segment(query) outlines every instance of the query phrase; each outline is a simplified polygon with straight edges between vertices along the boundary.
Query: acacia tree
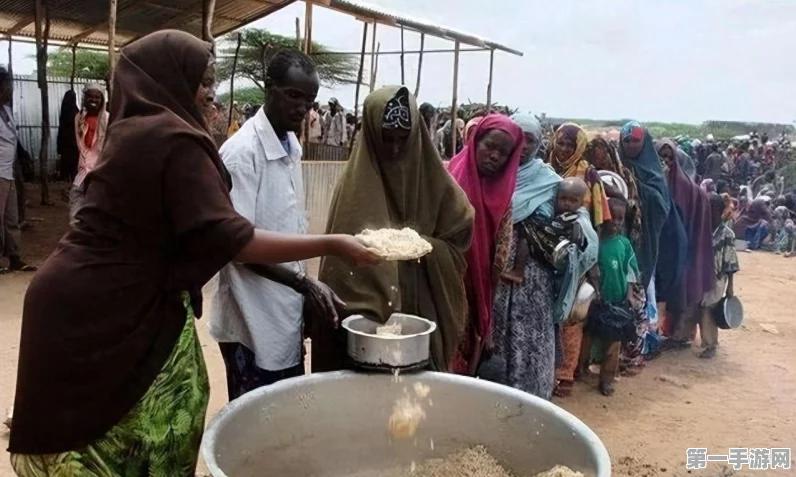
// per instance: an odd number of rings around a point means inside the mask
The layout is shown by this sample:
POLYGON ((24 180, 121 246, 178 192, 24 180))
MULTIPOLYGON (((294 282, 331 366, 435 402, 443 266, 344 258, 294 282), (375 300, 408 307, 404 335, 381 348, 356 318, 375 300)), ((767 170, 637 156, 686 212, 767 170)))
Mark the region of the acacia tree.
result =
MULTIPOLYGON (((236 68, 236 78, 245 78, 252 82, 262 91, 266 91, 264 82, 267 66, 270 60, 279 49, 296 49, 296 39, 290 37, 274 34, 262 29, 245 29, 241 32, 241 45, 236 68)), ((316 66, 322 84, 326 86, 355 82, 358 68, 357 58, 351 55, 339 54, 332 54, 328 48, 316 42, 312 42, 311 56, 316 66)), ((223 37, 220 41, 219 49, 220 57, 216 65, 219 80, 224 81, 230 79, 237 40, 237 33, 223 37)))
MULTIPOLYGON (((239 105, 249 104, 254 105, 262 105, 265 101, 265 93, 260 89, 251 85, 250 87, 236 88, 234 98, 239 105)), ((217 96, 216 100, 220 103, 226 106, 229 106, 230 95, 228 91, 217 96)))
MULTIPOLYGON (((107 78, 108 72, 108 58, 106 52, 87 50, 77 50, 75 53, 75 77, 77 78, 98 80, 103 81, 107 78)), ((47 69, 49 76, 70 77, 72 74, 72 50, 64 48, 49 54, 47 69)))

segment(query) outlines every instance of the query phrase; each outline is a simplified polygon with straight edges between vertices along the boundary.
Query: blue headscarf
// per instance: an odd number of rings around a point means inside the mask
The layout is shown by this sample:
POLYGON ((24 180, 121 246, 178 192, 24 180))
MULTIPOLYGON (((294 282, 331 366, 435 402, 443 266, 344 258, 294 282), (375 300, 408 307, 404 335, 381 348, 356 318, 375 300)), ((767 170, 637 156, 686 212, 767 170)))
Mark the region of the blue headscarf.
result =
POLYGON ((510 118, 520 126, 524 133, 532 135, 535 139, 533 147, 529 153, 530 161, 521 165, 518 173, 516 186, 512 201, 513 215, 513 222, 517 223, 526 219, 536 212, 548 218, 552 218, 554 211, 553 203, 558 185, 562 179, 552 168, 536 156, 542 144, 542 128, 536 117, 530 114, 515 114, 510 118))
POLYGON ((620 135, 619 154, 624 166, 630 170, 635 175, 641 204, 642 224, 642 239, 637 255, 640 270, 642 274, 644 288, 648 286, 658 263, 659 244, 661 232, 672 208, 672 204, 660 159, 655 149, 652 138, 648 131, 638 121, 630 121, 622 129, 620 135), (624 151, 624 140, 629 136, 640 138, 643 142, 643 147, 637 158, 628 158, 624 151))

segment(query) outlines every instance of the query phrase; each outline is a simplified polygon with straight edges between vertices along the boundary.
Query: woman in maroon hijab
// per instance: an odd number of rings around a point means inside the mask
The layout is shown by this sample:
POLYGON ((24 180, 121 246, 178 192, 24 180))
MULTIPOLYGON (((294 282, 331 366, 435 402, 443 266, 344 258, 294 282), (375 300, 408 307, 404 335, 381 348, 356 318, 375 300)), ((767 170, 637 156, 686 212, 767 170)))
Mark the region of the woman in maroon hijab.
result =
POLYGON ((475 211, 474 233, 470 249, 466 252, 467 268, 465 284, 469 307, 469 320, 462 343, 452 365, 452 371, 461 374, 475 375, 484 348, 491 348, 492 317, 496 280, 507 258, 512 233, 511 204, 524 142, 523 130, 507 116, 492 114, 485 117, 476 127, 463 150, 452 159, 449 165, 450 173, 466 194, 475 211))
POLYGON ((215 77, 210 45, 186 33, 166 29, 122 48, 113 82, 109 124, 105 145, 95 170, 87 176, 85 203, 76 215, 76 221, 28 287, 24 305, 16 397, 9 451, 14 469, 20 477, 76 475, 148 475, 193 476, 201 438, 209 390, 206 369, 192 319, 201 314, 201 287, 230 260, 259 264, 300 260, 325 254, 343 256, 357 263, 372 263, 377 259, 351 235, 292 236, 257 230, 233 209, 229 196, 230 182, 204 120, 203 110, 212 104, 215 77))
POLYGON ((684 309, 673 311, 672 307, 667 307, 667 311, 672 317, 672 323, 665 322, 664 330, 676 340, 673 344, 681 345, 690 340, 697 324, 691 320, 705 294, 713 290, 716 285, 716 274, 713 253, 712 236, 713 232, 710 202, 707 192, 689 178, 682 169, 677 159, 678 146, 668 139, 662 139, 657 146, 657 151, 666 166, 666 179, 672 199, 679 212, 686 230, 688 245, 688 252, 685 272, 682 279, 678 284, 676 292, 684 305, 684 309))

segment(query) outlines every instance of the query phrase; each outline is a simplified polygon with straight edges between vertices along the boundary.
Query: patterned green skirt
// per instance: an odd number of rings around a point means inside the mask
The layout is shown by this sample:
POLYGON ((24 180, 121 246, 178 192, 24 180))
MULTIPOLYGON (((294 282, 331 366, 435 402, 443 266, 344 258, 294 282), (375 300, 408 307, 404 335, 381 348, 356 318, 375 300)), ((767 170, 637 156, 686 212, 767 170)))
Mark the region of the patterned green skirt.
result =
POLYGON ((187 293, 183 299, 187 314, 186 324, 174 349, 151 387, 125 418, 105 435, 84 449, 57 454, 39 455, 12 454, 10 461, 18 477, 186 477, 194 475, 209 396, 209 384, 204 359, 194 324, 195 318, 187 293))

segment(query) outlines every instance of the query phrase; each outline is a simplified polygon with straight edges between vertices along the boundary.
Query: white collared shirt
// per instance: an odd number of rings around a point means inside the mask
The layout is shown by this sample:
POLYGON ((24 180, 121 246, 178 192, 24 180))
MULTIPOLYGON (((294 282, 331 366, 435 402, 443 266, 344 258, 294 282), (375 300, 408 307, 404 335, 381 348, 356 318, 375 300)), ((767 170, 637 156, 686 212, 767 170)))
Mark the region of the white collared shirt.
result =
POLYGON ((0 105, 4 110, 8 119, 8 123, 0 117, 0 179, 13 180, 13 165, 16 157, 18 136, 16 126, 11 108, 6 105, 0 105))
MULTIPOLYGON (((238 132, 224 143, 220 150, 221 157, 232 178, 231 198, 236 211, 253 223, 257 228, 275 232, 305 234, 307 227, 301 166, 302 147, 293 131, 288 133, 289 153, 285 150, 262 108, 238 132)), ((291 289, 261 277, 239 264, 231 263, 219 272, 218 291, 214 300, 210 327, 211 335, 219 342, 235 342, 243 344, 255 353, 257 366, 270 371, 282 370, 300 364, 301 356, 303 297, 291 289)), ((281 264, 296 271, 304 271, 304 265, 299 262, 281 264)))

